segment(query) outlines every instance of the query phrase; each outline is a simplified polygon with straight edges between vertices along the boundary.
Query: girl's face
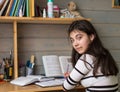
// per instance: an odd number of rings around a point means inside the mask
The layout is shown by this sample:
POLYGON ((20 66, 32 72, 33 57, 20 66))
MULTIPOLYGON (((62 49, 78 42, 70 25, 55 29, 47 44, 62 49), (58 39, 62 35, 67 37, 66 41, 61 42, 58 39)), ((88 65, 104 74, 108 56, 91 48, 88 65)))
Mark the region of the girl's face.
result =
POLYGON ((88 48, 90 43, 93 41, 94 37, 94 35, 90 35, 90 36, 85 33, 85 32, 78 30, 73 30, 70 34, 70 38, 73 48, 80 54, 82 54, 86 52, 88 48))

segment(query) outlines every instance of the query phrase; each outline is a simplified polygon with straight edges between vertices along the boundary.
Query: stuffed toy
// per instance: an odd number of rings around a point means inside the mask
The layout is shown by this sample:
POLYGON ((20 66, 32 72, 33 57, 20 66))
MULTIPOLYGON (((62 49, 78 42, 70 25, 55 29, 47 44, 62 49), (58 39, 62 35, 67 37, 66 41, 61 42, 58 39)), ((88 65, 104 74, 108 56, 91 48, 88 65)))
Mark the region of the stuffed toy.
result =
POLYGON ((62 12, 62 17, 69 18, 74 18, 78 17, 83 18, 80 14, 76 9, 77 7, 75 3, 76 2, 70 1, 68 4, 67 9, 64 9, 62 12))

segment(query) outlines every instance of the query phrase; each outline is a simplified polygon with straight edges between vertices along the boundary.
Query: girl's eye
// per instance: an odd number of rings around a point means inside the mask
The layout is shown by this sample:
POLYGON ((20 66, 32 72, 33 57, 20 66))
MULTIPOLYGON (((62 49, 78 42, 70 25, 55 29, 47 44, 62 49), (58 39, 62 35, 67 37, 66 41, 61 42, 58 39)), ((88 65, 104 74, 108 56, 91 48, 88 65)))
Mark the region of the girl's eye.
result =
POLYGON ((70 39, 71 43, 73 43, 75 41, 72 39, 70 39))
POLYGON ((83 37, 81 36, 79 36, 78 35, 77 40, 79 40, 83 37))

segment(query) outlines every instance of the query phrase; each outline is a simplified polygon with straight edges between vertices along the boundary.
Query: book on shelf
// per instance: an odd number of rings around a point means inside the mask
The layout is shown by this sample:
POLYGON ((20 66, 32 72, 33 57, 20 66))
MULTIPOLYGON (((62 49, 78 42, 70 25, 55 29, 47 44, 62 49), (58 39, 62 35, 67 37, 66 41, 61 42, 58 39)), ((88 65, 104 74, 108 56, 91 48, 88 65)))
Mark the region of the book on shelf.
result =
POLYGON ((64 75, 67 71, 67 74, 69 72, 70 73, 72 71, 73 67, 71 61, 71 56, 64 56, 50 55, 44 55, 46 56, 42 56, 43 64, 45 72, 45 75, 48 77, 64 77, 64 75))
POLYGON ((4 15, 2 14, 5 13, 6 10, 9 2, 9 0, 5 0, 5 2, 2 7, 0 11, 0 16, 4 15))
POLYGON ((17 12, 18 6, 20 2, 21 1, 23 0, 17 0, 14 10, 13 15, 11 16, 15 16, 16 12, 17 12))
POLYGON ((13 16, 18 2, 18 0, 14 0, 12 6, 11 10, 10 11, 10 15, 8 16, 13 16))
POLYGON ((31 84, 37 82, 43 82, 48 81, 56 79, 51 77, 50 78, 40 75, 29 75, 27 76, 21 76, 15 79, 14 79, 11 81, 9 82, 12 84, 20 86, 25 86, 29 84, 31 84))
POLYGON ((24 0, 26 1, 25 4, 26 13, 26 17, 30 17, 30 11, 29 0, 24 0))
POLYGON ((35 7, 35 0, 29 0, 29 5, 28 6, 32 8, 29 9, 30 17, 34 17, 35 15, 35 9, 34 11, 35 7))
POLYGON ((35 0, 0 0, 0 15, 7 16, 19 16, 20 9, 22 11, 22 15, 28 17, 34 17, 35 15, 35 0), (4 15, 3 13, 4 11, 4 15))
POLYGON ((10 4, 9 2, 8 8, 6 12, 5 16, 9 16, 10 11, 12 7, 13 1, 15 0, 10 0, 10 4))
POLYGON ((0 10, 1 10, 6 0, 0 0, 0 10))
POLYGON ((18 4, 17 5, 16 10, 14 14, 14 16, 19 16, 20 8, 21 10, 24 2, 24 0, 19 0, 18 4))
POLYGON ((17 5, 16 3, 16 7, 14 11, 13 16, 16 16, 18 9, 19 5, 22 1, 23 0, 18 0, 17 5))
MULTIPOLYGON (((26 0, 23 0, 21 7, 20 5, 19 13, 21 8, 22 12, 22 16, 27 16, 25 14, 26 10, 25 12, 26 6, 26 0)), ((19 16, 18 12, 17 15, 18 16, 19 16)))

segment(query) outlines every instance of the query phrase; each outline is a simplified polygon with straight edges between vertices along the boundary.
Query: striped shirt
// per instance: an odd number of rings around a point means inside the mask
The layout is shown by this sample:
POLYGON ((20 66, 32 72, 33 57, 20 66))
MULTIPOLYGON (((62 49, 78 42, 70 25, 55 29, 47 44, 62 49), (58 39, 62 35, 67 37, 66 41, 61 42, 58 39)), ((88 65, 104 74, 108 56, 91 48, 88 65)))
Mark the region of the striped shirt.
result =
POLYGON ((118 76, 111 75, 107 76, 104 76, 100 71, 100 69, 98 69, 97 77, 94 77, 93 74, 93 69, 95 57, 92 56, 88 54, 84 54, 84 56, 83 54, 77 62, 75 66, 75 67, 70 74, 70 76, 64 81, 63 86, 64 89, 67 90, 73 89, 76 85, 76 84, 80 84, 79 83, 83 85, 86 89, 86 92, 118 92, 118 76))

